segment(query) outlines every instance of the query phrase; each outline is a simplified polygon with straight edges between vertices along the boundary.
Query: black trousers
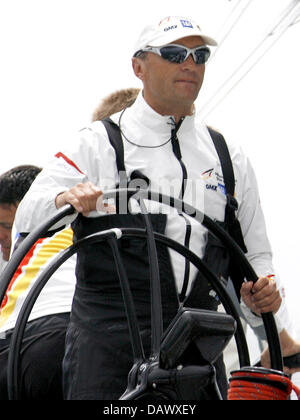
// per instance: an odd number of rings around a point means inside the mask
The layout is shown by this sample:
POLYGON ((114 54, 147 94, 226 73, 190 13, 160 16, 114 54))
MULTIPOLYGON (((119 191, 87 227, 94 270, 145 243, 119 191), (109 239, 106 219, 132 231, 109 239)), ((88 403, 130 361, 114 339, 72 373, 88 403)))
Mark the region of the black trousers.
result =
MULTIPOLYGON (((123 299, 112 252, 107 243, 97 243, 82 247, 77 254, 76 276, 77 280, 71 315, 71 320, 66 337, 66 350, 63 365, 65 400, 116 400, 126 391, 127 377, 133 363, 133 357, 123 299)), ((147 243, 145 239, 135 238, 129 240, 122 238, 117 244, 127 275, 133 298, 146 355, 149 356, 151 329, 150 281, 147 243)), ((168 326, 178 311, 178 294, 176 289, 173 271, 168 250, 164 245, 157 244, 158 263, 159 267, 164 328, 168 326)), ((144 228, 144 221, 141 215, 111 215, 94 219, 79 216, 73 225, 74 236, 77 240, 96 232, 115 227, 133 227, 144 228)), ((209 301, 208 283, 204 281, 203 287, 195 291, 190 306, 211 309, 215 303, 209 301)), ((151 221, 155 232, 164 233, 167 219, 164 214, 151 214, 151 221)), ((226 382, 224 367, 220 360, 217 376, 221 381, 226 382)))
MULTIPOLYGON (((28 323, 24 334, 24 338, 21 351, 21 371, 20 375, 21 387, 21 399, 26 400, 63 400, 62 383, 62 362, 64 354, 66 330, 69 323, 70 313, 56 314, 39 318, 28 323)), ((8 400, 7 379, 7 366, 10 342, 13 331, 11 330, 7 334, 5 339, 0 340, 0 400, 8 400)))
MULTIPOLYGON (((133 359, 131 345, 129 338, 129 333, 126 324, 116 326, 116 328, 105 328, 98 332, 90 330, 85 327, 81 327, 71 322, 67 333, 65 359, 63 364, 64 380, 64 397, 68 400, 118 400, 125 391, 127 386, 127 376, 133 364, 133 359)), ((145 346, 145 350, 149 351, 150 331, 142 328, 141 333, 145 346)))
MULTIPOLYGON (((64 379, 64 398, 67 400, 118 400, 126 390, 128 374, 133 364, 133 359, 131 346, 128 335, 128 331, 125 327, 120 329, 104 329, 100 332, 92 331, 85 327, 78 326, 71 322, 67 332, 66 347, 66 351, 63 365, 64 379)), ((224 399, 226 399, 227 393, 227 382, 225 369, 222 356, 215 364, 217 375, 217 381, 219 389, 224 399)), ((210 399, 209 389, 196 389, 192 388, 190 391, 191 399, 197 400, 210 399)), ((150 341, 151 333, 149 328, 141 328, 141 337, 144 344, 145 353, 148 354, 150 349, 150 341)), ((197 365, 199 355, 192 352, 188 356, 189 361, 188 365, 193 364, 197 365)))

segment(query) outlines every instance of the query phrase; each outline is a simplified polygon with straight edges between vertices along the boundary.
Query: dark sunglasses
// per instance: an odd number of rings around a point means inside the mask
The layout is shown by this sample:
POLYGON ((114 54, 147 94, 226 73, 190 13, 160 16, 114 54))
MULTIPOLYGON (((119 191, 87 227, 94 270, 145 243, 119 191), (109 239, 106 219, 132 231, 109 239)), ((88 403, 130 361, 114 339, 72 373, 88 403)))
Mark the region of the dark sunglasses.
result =
POLYGON ((191 49, 181 45, 174 44, 170 44, 165 46, 159 47, 153 47, 149 46, 139 51, 135 55, 136 58, 144 52, 151 52, 156 54, 160 56, 164 59, 170 62, 180 64, 187 60, 191 53, 192 54, 194 61, 197 65, 205 64, 208 60, 211 53, 210 49, 206 46, 201 46, 191 49))

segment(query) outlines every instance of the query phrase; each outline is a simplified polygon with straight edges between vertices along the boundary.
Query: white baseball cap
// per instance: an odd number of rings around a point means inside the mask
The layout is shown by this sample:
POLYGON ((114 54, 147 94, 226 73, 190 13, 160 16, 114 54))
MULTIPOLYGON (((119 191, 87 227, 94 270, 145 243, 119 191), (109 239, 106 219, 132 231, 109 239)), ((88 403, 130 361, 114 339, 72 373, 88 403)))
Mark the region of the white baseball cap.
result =
POLYGON ((217 42, 211 37, 205 34, 197 23, 188 18, 176 16, 170 16, 153 25, 146 26, 140 35, 135 45, 135 49, 134 54, 148 46, 159 47, 173 42, 179 39, 191 36, 197 36, 201 37, 206 45, 217 46, 217 42))

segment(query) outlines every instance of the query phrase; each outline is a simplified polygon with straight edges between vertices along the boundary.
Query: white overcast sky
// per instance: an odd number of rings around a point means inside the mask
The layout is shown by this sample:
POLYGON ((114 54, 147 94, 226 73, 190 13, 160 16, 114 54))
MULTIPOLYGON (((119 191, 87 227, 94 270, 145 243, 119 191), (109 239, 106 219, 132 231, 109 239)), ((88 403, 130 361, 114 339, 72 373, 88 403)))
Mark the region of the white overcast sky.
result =
POLYGON ((154 19, 158 20, 169 15, 182 15, 193 18, 210 34, 220 41, 234 21, 241 15, 236 25, 208 65, 205 85, 196 105, 206 116, 206 121, 221 130, 227 138, 241 143, 249 155, 257 175, 270 238, 273 245, 275 263, 287 287, 291 311, 299 320, 300 310, 299 300, 300 284, 299 258, 300 212, 298 179, 299 175, 299 86, 300 60, 299 55, 300 23, 290 27, 272 48, 234 89, 207 116, 205 104, 257 45, 292 1, 288 0, 165 0, 161 1, 121 0, 101 1, 97 0, 0 0, 0 126, 1 140, 0 173, 18 164, 45 164, 50 156, 58 151, 62 142, 71 141, 73 133, 88 123, 94 109, 103 97, 117 89, 141 86, 132 73, 130 60, 136 38, 144 26, 154 19))

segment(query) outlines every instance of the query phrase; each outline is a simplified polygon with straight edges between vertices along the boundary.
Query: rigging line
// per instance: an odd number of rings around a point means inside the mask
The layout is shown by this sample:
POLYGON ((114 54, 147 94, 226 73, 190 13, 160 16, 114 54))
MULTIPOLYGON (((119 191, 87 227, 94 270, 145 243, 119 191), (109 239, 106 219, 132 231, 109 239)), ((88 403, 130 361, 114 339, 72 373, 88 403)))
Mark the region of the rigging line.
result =
POLYGON ((205 115, 205 117, 211 113, 225 98, 228 95, 232 92, 235 88, 251 71, 260 61, 268 52, 281 37, 282 36, 283 36, 286 31, 290 26, 290 24, 280 35, 280 36, 275 39, 273 43, 269 46, 265 52, 259 56, 253 64, 247 69, 245 73, 242 74, 240 78, 236 80, 236 81, 227 92, 224 93, 224 94, 212 108, 205 115))
POLYGON ((278 24, 270 31, 269 35, 272 36, 277 29, 284 20, 286 18, 291 14, 296 7, 300 4, 300 0, 293 0, 285 10, 283 13, 283 15, 279 20, 278 24))
MULTIPOLYGON (((248 0, 247 4, 242 9, 227 31, 225 33, 220 41, 217 47, 212 54, 211 59, 210 59, 208 64, 210 63, 217 53, 220 48, 224 43, 229 36, 248 8, 252 2, 254 0, 248 0)), ((234 8, 231 13, 227 20, 225 22, 223 26, 224 27, 236 10, 240 4, 242 0, 239 0, 239 1, 234 8)))
MULTIPOLYGON (((205 112, 205 110, 209 108, 210 104, 217 98, 226 87, 249 61, 262 47, 267 40, 274 36, 276 31, 280 26, 292 13, 295 8, 300 5, 300 0, 294 0, 288 7, 280 18, 276 24, 272 29, 268 31, 266 36, 259 43, 247 57, 242 63, 233 73, 219 88, 206 103, 202 108, 201 113, 205 112)), ((289 20, 288 24, 285 26, 283 26, 283 33, 290 27, 291 23, 298 19, 299 13, 295 17, 295 13, 293 13, 293 18, 289 20)), ((246 76, 249 72, 274 44, 277 40, 277 37, 275 41, 255 63, 251 68, 251 69, 245 73, 246 76)), ((226 92, 213 108, 214 110, 218 104, 223 100, 226 95, 226 92)), ((244 77, 242 76, 234 86, 235 87, 244 77)), ((204 116, 206 116, 211 113, 210 109, 204 116)), ((279 36, 281 36, 281 31, 279 36)))
POLYGON ((240 4, 243 0, 238 0, 236 4, 231 11, 228 16, 223 23, 223 24, 219 30, 219 33, 221 33, 223 29, 224 28, 225 28, 231 17, 235 12, 237 8, 238 8, 240 4))
MULTIPOLYGON (((224 83, 221 87, 221 88, 217 90, 215 94, 217 94, 220 89, 231 80, 243 65, 250 59, 252 55, 254 55, 258 48, 260 48, 263 43, 271 36, 272 36, 277 29, 280 24, 291 14, 294 8, 298 5, 300 0, 293 0, 285 10, 282 15, 280 15, 278 22, 272 29, 268 31, 266 35, 263 39, 253 50, 248 56, 236 70, 224 83)), ((208 103, 213 99, 214 95, 213 95, 211 99, 208 103)))
POLYGON ((299 22, 300 24, 300 19, 297 19, 296 21, 290 24, 290 27, 297 25, 299 22))
POLYGON ((294 9, 299 3, 300 0, 293 0, 285 10, 282 15, 280 15, 278 22, 274 27, 272 25, 272 29, 268 31, 266 35, 263 39, 253 50, 242 63, 233 73, 221 86, 215 93, 208 101, 205 106, 206 107, 214 98, 223 87, 230 81, 247 62, 257 51, 270 36, 272 36, 280 24, 291 14, 294 9))

